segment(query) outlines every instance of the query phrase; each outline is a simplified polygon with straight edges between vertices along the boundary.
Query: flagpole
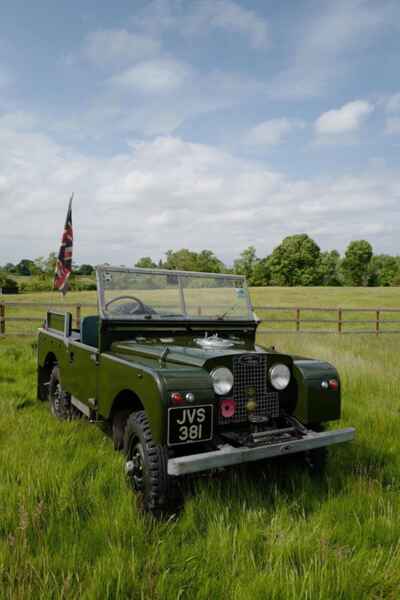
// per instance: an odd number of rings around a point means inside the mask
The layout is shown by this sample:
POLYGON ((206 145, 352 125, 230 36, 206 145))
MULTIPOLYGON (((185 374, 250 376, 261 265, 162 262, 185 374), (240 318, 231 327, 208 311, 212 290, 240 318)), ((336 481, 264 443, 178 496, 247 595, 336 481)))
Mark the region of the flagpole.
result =
POLYGON ((72 193, 68 205, 68 209, 58 255, 57 259, 53 285, 53 289, 61 291, 63 298, 63 302, 65 299, 64 297, 68 290, 68 280, 72 272, 73 233, 72 220, 72 204, 74 193, 72 193))

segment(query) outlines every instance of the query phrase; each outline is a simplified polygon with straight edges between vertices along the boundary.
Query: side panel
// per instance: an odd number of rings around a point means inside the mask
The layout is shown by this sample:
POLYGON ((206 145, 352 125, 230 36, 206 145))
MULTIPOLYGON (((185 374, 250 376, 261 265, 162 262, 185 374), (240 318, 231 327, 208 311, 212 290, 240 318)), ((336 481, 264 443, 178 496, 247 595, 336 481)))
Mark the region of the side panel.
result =
POLYGON ((340 419, 341 413, 341 395, 339 375, 336 369, 328 363, 315 360, 299 359, 294 361, 294 375, 298 385, 298 400, 294 414, 303 424, 319 423, 327 421, 340 419), (321 382, 331 379, 337 379, 339 383, 339 387, 337 391, 321 388, 321 382))
POLYGON ((156 443, 164 444, 166 433, 165 420, 167 400, 163 381, 156 371, 151 369, 111 355, 104 353, 100 355, 98 371, 98 410, 101 416, 108 418, 112 408, 113 401, 120 392, 127 389, 132 391, 137 395, 145 410, 150 423, 152 434, 156 443))
POLYGON ((93 408, 95 404, 97 393, 96 394, 97 384, 97 371, 96 360, 97 354, 96 349, 79 342, 70 342, 68 346, 68 367, 65 373, 64 383, 65 389, 89 407, 93 408))

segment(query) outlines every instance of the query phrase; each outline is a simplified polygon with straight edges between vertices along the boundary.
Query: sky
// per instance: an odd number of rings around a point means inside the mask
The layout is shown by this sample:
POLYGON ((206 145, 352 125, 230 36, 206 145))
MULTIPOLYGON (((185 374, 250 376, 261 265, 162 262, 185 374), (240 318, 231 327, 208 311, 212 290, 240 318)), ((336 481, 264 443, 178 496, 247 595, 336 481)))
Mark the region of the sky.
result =
POLYGON ((344 251, 351 239, 369 239, 376 253, 399 254, 400 224, 400 1, 392 0, 137 0, 68 2, 3 0, 0 9, 0 265, 57 251, 69 197, 74 191, 73 216, 75 240, 74 257, 78 263, 132 264, 143 255, 158 260, 170 248, 210 249, 229 265, 248 245, 255 245, 258 257, 265 257, 287 234, 308 233, 323 249, 344 251))

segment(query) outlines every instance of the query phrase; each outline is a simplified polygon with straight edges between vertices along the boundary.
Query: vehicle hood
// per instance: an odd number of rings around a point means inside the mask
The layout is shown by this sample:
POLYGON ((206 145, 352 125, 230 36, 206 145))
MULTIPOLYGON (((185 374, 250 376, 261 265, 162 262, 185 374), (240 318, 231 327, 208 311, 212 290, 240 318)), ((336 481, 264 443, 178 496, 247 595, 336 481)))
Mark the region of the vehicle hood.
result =
POLYGON ((116 354, 134 362, 140 359, 164 362, 165 366, 182 365, 199 367, 203 367, 207 362, 230 357, 235 355, 259 351, 254 346, 250 349, 242 343, 238 343, 229 348, 219 349, 206 349, 199 347, 174 344, 141 344, 135 341, 125 341, 112 343, 111 351, 116 354))

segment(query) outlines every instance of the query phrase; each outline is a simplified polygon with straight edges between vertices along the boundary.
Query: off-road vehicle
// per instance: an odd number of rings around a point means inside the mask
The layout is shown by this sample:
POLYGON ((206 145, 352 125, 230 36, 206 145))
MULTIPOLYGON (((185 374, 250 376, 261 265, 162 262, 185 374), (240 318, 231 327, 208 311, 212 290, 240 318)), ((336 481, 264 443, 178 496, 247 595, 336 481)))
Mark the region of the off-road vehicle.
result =
POLYGON ((332 365, 324 361, 290 355, 256 345, 256 333, 259 322, 252 308, 245 280, 242 276, 103 266, 97 268, 98 315, 83 317, 79 329, 72 328, 72 315, 49 312, 44 326, 39 330, 38 351, 38 398, 49 401, 53 414, 60 419, 69 419, 78 412, 87 416, 91 421, 109 424, 115 448, 124 451, 126 472, 132 487, 141 494, 145 508, 157 515, 174 507, 177 477, 184 475, 288 454, 301 453, 312 463, 321 463, 321 454, 327 446, 354 439, 354 428, 323 431, 323 423, 340 418, 341 394, 339 375, 332 365))

